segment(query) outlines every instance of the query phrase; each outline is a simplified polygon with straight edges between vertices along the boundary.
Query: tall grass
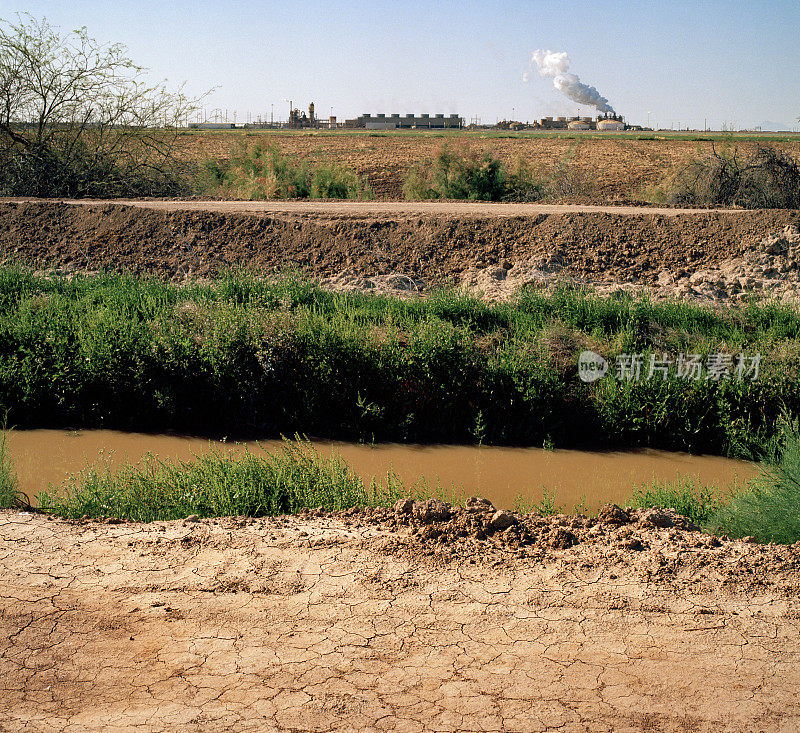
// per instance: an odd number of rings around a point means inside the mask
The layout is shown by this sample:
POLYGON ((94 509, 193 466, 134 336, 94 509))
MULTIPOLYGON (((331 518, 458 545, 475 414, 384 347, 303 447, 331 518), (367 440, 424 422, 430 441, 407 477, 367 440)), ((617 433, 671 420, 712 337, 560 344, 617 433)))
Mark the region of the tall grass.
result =
POLYGON ((18 489, 18 482, 8 450, 7 443, 8 431, 6 427, 5 420, 0 428, 0 509, 5 509, 14 507, 18 502, 20 498, 20 493, 18 489))
POLYGON ((586 196, 590 190, 589 178, 583 174, 572 161, 577 146, 573 145, 550 172, 537 170, 522 158, 518 158, 511 167, 490 153, 480 155, 462 148, 454 148, 445 143, 432 159, 420 161, 409 170, 403 185, 404 196, 411 200, 440 199, 468 199, 472 200, 530 202, 546 199, 558 200, 567 197, 586 196))
POLYGON ((350 169, 333 163, 316 164, 284 154, 274 144, 266 147, 259 144, 252 146, 242 143, 227 162, 208 161, 204 164, 201 174, 201 187, 210 192, 243 199, 292 199, 301 198, 324 199, 364 199, 373 197, 368 183, 350 169))
POLYGON ((465 199, 491 201, 534 201, 540 199, 543 193, 541 185, 537 182, 529 166, 521 158, 510 172, 504 163, 489 153, 480 156, 473 153, 454 151, 445 143, 432 160, 423 161, 414 166, 407 175, 403 187, 405 198, 413 200, 436 199, 465 199))
POLYGON ((374 482, 366 486, 340 457, 322 458, 308 443, 301 441, 285 441, 281 449, 260 457, 248 452, 238 457, 214 452, 184 462, 162 461, 150 455, 137 465, 127 464, 113 472, 108 464, 100 468, 91 467, 69 480, 65 487, 38 495, 41 508, 69 518, 104 516, 142 522, 178 519, 194 514, 200 517, 233 516, 263 516, 293 513, 303 509, 321 508, 330 511, 359 507, 389 506, 408 492, 391 472, 383 484, 374 482))

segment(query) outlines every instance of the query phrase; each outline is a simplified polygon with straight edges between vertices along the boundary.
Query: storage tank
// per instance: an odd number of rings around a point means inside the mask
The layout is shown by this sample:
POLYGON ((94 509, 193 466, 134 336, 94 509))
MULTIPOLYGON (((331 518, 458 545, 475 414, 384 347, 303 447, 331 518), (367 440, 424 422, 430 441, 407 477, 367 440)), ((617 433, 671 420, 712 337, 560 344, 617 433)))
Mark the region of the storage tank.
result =
POLYGON ((581 120, 574 120, 568 123, 568 128, 571 130, 589 130, 590 128, 589 124, 581 120))
POLYGON ((604 119, 597 122, 597 130, 612 131, 623 131, 625 127, 624 123, 618 120, 608 119, 604 119))

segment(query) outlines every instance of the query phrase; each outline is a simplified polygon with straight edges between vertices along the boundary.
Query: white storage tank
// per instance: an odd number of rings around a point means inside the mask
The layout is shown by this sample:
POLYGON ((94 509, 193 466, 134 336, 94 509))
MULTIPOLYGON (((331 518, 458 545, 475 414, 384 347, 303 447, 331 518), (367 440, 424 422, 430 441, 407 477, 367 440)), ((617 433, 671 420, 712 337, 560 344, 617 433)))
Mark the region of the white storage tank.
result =
POLYGON ((569 130, 589 130, 590 128, 589 124, 582 120, 573 120, 568 125, 569 130))
POLYGON ((622 131, 625 127, 623 122, 617 120, 609 119, 604 119, 597 122, 597 130, 612 131, 622 131))

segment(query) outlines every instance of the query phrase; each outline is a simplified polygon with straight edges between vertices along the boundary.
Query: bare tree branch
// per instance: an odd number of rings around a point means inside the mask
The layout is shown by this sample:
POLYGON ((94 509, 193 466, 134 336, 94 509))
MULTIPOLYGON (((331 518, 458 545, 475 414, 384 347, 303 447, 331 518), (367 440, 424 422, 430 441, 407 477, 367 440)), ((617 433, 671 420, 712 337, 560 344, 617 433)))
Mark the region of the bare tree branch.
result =
POLYGON ((0 188, 4 193, 36 195, 118 195, 171 193, 181 185, 184 164, 177 158, 175 145, 181 123, 198 108, 200 99, 190 99, 182 88, 171 92, 164 83, 148 84, 144 69, 133 62, 122 44, 103 45, 90 37, 85 27, 63 35, 46 23, 25 13, 14 22, 0 21, 0 188))

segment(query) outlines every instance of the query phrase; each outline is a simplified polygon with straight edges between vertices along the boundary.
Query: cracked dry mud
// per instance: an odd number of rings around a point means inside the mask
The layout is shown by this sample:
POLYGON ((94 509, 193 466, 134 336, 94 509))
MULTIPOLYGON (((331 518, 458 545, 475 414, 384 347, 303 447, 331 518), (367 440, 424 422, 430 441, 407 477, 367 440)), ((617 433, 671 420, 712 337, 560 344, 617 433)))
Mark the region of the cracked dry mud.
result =
POLYGON ((797 730, 800 725, 800 572, 800 547, 762 547, 676 528, 582 522, 559 517, 522 523, 545 536, 572 530, 577 544, 562 550, 534 539, 527 547, 493 538, 441 541, 406 517, 315 516, 135 524, 71 523, 34 514, 0 513, 0 689, 0 727, 6 730, 459 730, 480 731, 595 730, 797 730))

